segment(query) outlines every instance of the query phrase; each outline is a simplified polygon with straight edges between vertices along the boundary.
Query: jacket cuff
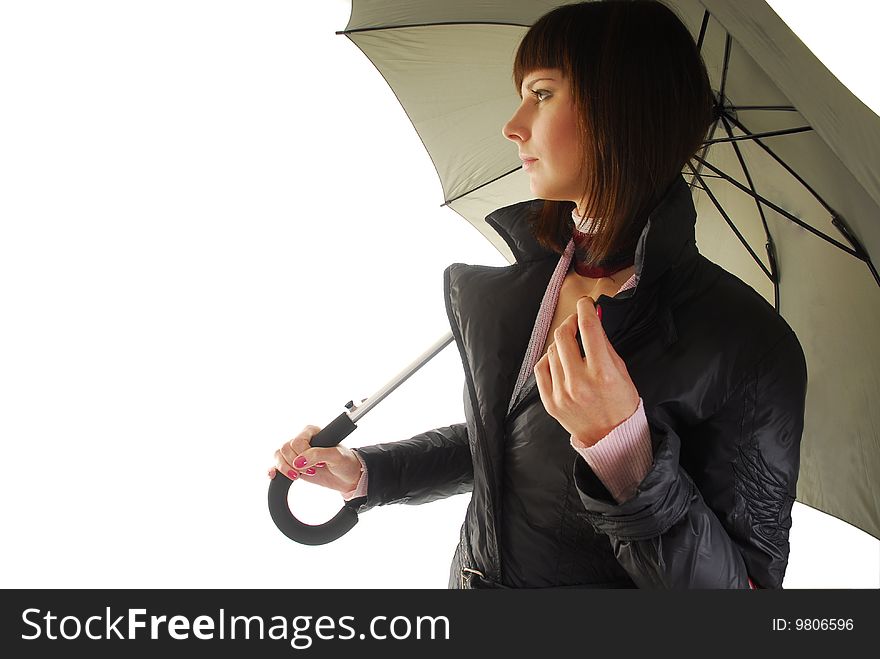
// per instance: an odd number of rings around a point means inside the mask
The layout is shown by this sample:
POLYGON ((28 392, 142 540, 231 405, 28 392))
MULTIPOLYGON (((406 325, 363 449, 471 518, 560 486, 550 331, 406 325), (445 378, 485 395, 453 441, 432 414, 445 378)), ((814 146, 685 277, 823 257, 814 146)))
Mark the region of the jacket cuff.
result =
POLYGON ((366 496, 367 492, 367 481, 368 483, 367 468, 363 459, 357 451, 353 450, 361 465, 361 476, 355 488, 347 492, 342 494, 344 500, 349 501, 357 497, 366 496))
POLYGON ((607 435, 592 446, 586 446, 572 435, 570 441, 573 448, 580 454, 606 487, 608 491, 619 504, 633 496, 638 485, 644 478, 650 469, 653 461, 650 431, 645 413, 643 401, 640 397, 636 411, 607 435))
POLYGON ((596 531, 623 541, 635 541, 660 536, 684 517, 697 493, 696 486, 679 464, 680 439, 668 424, 648 418, 653 456, 653 464, 645 477, 638 484, 632 497, 621 503, 616 502, 581 454, 576 458, 573 470, 575 483, 586 512, 579 515, 590 523, 596 531))

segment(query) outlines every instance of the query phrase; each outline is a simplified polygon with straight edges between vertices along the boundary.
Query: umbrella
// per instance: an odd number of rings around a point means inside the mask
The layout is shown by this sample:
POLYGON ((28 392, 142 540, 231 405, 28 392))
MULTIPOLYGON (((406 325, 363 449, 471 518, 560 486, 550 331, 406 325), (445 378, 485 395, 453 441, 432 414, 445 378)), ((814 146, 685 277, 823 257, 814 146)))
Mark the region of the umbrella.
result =
MULTIPOLYGON (((746 282, 774 306, 796 333, 806 356, 809 375, 797 500, 880 538, 880 410, 874 402, 880 387, 880 346, 872 334, 880 324, 880 277, 870 257, 880 253, 880 119, 844 86, 823 65, 763 0, 665 0, 691 31, 705 61, 716 98, 716 118, 705 144, 685 172, 697 211, 696 238, 700 253, 746 282)), ((520 39, 534 20, 564 2, 541 0, 499 0, 480 2, 416 0, 352 0, 351 18, 343 32, 376 66, 397 96, 435 165, 447 205, 480 232, 513 264, 511 249, 485 220, 492 211, 533 197, 515 147, 499 131, 520 102, 511 80, 512 60, 520 39)), ((291 517, 286 505, 287 480, 275 478, 269 488, 274 520, 291 517), (272 503, 272 488, 285 495, 272 503)), ((425 362, 453 339, 451 333, 439 340, 425 362)), ((390 390, 402 381, 401 376, 383 389, 390 390)))

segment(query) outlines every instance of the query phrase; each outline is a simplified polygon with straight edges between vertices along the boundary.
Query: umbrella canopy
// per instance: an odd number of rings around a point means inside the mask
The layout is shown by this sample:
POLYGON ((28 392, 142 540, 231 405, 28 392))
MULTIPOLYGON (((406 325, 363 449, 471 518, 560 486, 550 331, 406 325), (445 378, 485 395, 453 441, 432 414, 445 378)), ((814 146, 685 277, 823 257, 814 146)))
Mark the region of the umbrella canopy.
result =
MULTIPOLYGON (((699 252, 750 285, 777 309, 797 334, 806 355, 809 378, 797 500, 850 523, 880 539, 880 375, 880 344, 873 334, 880 325, 880 277, 869 256, 880 252, 880 119, 832 75, 764 1, 758 0, 665 0, 689 28, 701 50, 716 97, 716 119, 694 169, 686 169, 697 211, 696 235, 699 252)), ((484 219, 495 209, 532 198, 528 176, 522 170, 516 146, 501 135, 501 127, 521 103, 511 77, 514 53, 527 28, 539 17, 564 2, 539 0, 454 1, 412 0, 353 0, 351 17, 344 32, 381 72, 402 104, 433 161, 443 186, 444 203, 469 222, 513 264, 512 251, 484 219)))

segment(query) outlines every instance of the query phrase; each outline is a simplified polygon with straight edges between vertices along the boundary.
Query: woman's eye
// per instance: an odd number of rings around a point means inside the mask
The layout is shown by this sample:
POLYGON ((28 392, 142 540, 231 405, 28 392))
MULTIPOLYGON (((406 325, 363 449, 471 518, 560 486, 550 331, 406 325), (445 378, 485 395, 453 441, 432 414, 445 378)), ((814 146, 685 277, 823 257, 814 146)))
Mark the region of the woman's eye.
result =
POLYGON ((545 100, 540 97, 542 94, 549 95, 549 93, 545 90, 531 90, 531 93, 537 98, 538 102, 545 100))

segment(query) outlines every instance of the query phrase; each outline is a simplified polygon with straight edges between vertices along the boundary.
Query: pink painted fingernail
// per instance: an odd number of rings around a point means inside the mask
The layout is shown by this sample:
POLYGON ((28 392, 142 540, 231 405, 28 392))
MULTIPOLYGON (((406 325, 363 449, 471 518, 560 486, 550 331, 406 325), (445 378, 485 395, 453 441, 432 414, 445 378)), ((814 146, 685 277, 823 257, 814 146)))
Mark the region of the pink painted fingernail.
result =
POLYGON ((596 308, 598 317, 600 320, 601 322, 602 316, 602 311, 601 306, 598 306, 597 304, 596 308))
POLYGON ((324 467, 326 466, 326 462, 319 462, 314 466, 319 467, 324 467))
POLYGON ((294 462, 294 466, 298 468, 302 467, 307 463, 307 459, 303 456, 299 456, 294 462))
POLYGON ((269 477, 270 478, 274 478, 276 472, 275 468, 270 468, 267 473, 269 477))
POLYGON ((305 474, 309 475, 313 475, 316 473, 316 469, 313 467, 309 467, 305 472, 305 474))
POLYGON ((297 473, 293 470, 289 470, 287 473, 288 477, 294 480, 298 477, 297 473))

